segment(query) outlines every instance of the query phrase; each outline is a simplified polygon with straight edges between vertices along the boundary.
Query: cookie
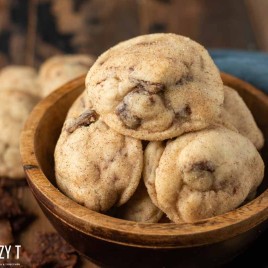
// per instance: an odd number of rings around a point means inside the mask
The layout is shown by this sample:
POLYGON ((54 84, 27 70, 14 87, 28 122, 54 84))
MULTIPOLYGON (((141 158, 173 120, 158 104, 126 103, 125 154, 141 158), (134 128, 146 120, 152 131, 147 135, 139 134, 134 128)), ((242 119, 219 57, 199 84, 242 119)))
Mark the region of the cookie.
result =
POLYGON ((261 149, 264 144, 264 139, 263 135, 261 131, 258 127, 255 121, 253 116, 247 106, 243 100, 235 90, 229 87, 224 86, 224 107, 223 111, 222 116, 223 121, 229 123, 235 127, 239 133, 246 137, 255 145, 257 149, 261 149))
POLYGON ((16 90, 31 94, 37 97, 41 97, 41 91, 39 83, 37 81, 37 73, 35 69, 31 67, 25 66, 18 66, 14 65, 13 67, 12 65, 2 69, 0 72, 0 91, 9 90, 16 90))
POLYGON ((21 91, 13 90, 6 91, 0 91, 0 157, 0 177, 8 177, 13 179, 17 179, 24 178, 24 174, 22 166, 20 157, 19 144, 20 134, 23 127, 24 123, 32 109, 39 99, 27 93, 21 91))
POLYGON ((103 122, 98 119, 98 115, 92 110, 88 110, 77 118, 69 118, 63 129, 55 149, 55 169, 56 179, 58 186, 64 193, 75 201, 93 210, 103 212, 109 210, 113 205, 118 206, 122 205, 128 201, 136 190, 140 181, 143 164, 143 154, 141 141, 128 137, 122 135, 114 131, 103 122))
POLYGON ((88 97, 92 102, 95 110, 99 113, 107 125, 122 134, 145 140, 162 140, 178 136, 184 133, 204 128, 218 120, 221 111, 224 98, 222 81, 218 70, 205 48, 188 38, 173 34, 152 34, 137 37, 121 43, 101 55, 89 71, 86 78, 86 85, 88 97))
POLYGON ((42 88, 42 94, 44 97, 48 95, 56 89, 61 86, 75 78, 83 74, 86 74, 93 63, 94 62, 94 58, 90 56, 86 55, 58 55, 60 56, 55 56, 45 61, 40 68, 38 79, 40 84, 42 88))
MULTIPOLYGON (((215 216, 229 211, 237 207, 256 189, 263 179, 264 173, 264 164, 258 152, 253 144, 245 137, 240 134, 227 129, 218 127, 213 129, 203 130, 198 132, 185 134, 172 141, 168 142, 160 158, 158 165, 154 164, 154 169, 148 173, 155 177, 151 181, 154 185, 156 199, 158 207, 167 214, 170 219, 175 222, 185 221, 186 222, 191 222, 215 216)), ((148 185, 148 177, 144 177, 146 185, 148 185)), ((144 169, 150 169, 152 166, 145 165, 144 169)), ((150 143, 148 149, 154 147, 150 143)))
POLYGON ((140 222, 155 223, 159 221, 162 217, 163 216, 163 212, 157 207, 153 204, 145 186, 143 181, 141 181, 136 191, 127 203, 117 209, 115 216, 119 218, 131 221, 140 222))

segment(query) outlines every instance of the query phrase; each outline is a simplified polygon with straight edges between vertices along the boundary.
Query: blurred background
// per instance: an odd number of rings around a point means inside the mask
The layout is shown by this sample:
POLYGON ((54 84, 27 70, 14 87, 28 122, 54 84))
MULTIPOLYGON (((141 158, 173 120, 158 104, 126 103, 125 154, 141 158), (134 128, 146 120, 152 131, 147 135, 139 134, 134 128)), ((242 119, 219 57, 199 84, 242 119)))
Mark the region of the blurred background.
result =
POLYGON ((0 68, 8 64, 25 64, 38 67, 44 59, 56 54, 69 53, 89 53, 97 56, 108 48, 122 40, 142 34, 161 32, 172 32, 188 36, 209 48, 224 48, 268 51, 268 0, 226 0, 222 1, 208 0, 84 0, 0 0, 0 68))

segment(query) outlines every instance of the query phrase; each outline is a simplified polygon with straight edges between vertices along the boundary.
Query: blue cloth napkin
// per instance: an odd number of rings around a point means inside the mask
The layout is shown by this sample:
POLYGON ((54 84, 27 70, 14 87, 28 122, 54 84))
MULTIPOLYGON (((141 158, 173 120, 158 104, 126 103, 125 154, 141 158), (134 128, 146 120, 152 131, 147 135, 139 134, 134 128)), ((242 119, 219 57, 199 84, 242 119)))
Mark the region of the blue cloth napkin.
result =
POLYGON ((210 50, 209 52, 219 69, 224 72, 231 74, 240 78, 252 84, 258 88, 268 93, 268 53, 257 52, 253 52, 234 50, 222 50, 210 50))

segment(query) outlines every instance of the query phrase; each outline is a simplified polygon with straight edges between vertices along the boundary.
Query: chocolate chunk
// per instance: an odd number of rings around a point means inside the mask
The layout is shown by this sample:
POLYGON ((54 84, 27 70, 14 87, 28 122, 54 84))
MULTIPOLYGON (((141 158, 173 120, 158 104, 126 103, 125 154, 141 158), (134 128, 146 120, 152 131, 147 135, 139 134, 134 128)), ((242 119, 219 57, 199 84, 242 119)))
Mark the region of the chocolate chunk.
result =
POLYGON ((180 119, 189 117, 192 113, 192 111, 189 105, 187 105, 189 104, 185 105, 185 107, 179 111, 175 113, 175 117, 180 119))
POLYGON ((131 114, 131 113, 128 109, 128 108, 127 104, 123 102, 124 103, 119 104, 119 105, 116 109, 116 113, 117 115, 120 119, 125 125, 127 127, 131 129, 135 129, 139 127, 141 123, 141 119, 140 118, 136 116, 131 114))
POLYGON ((85 126, 83 127, 86 127, 90 125, 90 124, 96 121, 98 117, 97 113, 93 110, 88 110, 90 111, 87 111, 82 114, 77 118, 68 126, 66 127, 66 131, 70 133, 73 133, 77 128, 85 126))
POLYGON ((176 81, 175 85, 179 86, 189 83, 193 81, 193 77, 191 73, 187 73, 189 74, 183 76, 178 80, 176 81))
POLYGON ((102 83, 106 81, 106 77, 105 79, 100 80, 96 82, 96 85, 100 85, 103 86, 102 83))
POLYGON ((132 79, 132 81, 136 84, 136 88, 138 88, 146 91, 150 93, 156 93, 161 92, 165 90, 165 85, 161 83, 152 82, 138 79, 132 79))
POLYGON ((191 171, 207 171, 213 173, 215 170, 215 165, 210 161, 199 161, 201 162, 194 163, 191 168, 191 171))

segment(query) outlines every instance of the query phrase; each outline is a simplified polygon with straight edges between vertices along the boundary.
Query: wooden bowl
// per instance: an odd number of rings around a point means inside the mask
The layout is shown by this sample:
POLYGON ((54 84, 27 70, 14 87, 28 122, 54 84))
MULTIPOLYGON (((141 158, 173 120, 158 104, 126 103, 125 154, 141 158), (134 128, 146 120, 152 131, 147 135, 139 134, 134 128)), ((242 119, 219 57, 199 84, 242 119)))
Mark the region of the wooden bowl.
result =
MULTIPOLYGON (((81 253, 87 256, 96 263, 104 266, 127 267, 187 267, 207 265, 216 265, 228 261, 248 246, 267 226, 268 210, 268 192, 267 187, 268 181, 267 172, 259 190, 258 197, 249 203, 225 214, 199 221, 193 224, 185 223, 178 224, 170 223, 155 224, 131 222, 107 216, 90 210, 73 201, 58 190, 55 182, 54 169, 54 149, 62 127, 67 111, 76 98, 84 89, 84 77, 80 77, 62 87, 50 95, 35 107, 26 124, 21 139, 21 152, 23 165, 32 191, 44 212, 56 229, 71 245, 81 253)), ((229 75, 222 74, 224 83, 236 89, 243 98, 251 110, 267 141, 268 139, 268 97, 263 93, 247 83, 229 75)), ((267 144, 261 153, 267 166, 268 161, 267 144)))

